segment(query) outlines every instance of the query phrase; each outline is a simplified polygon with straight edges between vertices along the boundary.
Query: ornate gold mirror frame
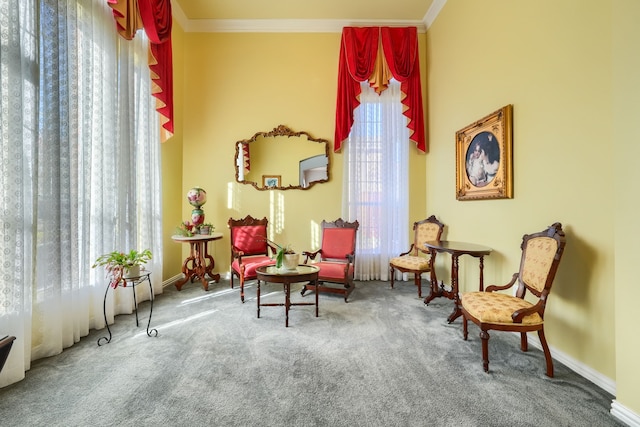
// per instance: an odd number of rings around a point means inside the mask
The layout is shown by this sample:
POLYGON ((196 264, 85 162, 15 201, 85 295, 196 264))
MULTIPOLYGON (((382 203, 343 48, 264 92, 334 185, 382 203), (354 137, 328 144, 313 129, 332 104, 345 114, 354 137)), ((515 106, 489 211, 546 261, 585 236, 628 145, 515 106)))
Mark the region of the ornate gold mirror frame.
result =
POLYGON ((280 125, 269 132, 258 132, 250 138, 236 142, 235 161, 235 178, 238 183, 251 185, 258 190, 283 190, 296 189, 307 190, 316 184, 329 181, 330 171, 329 141, 325 139, 315 138, 305 131, 296 132, 284 125, 280 125))

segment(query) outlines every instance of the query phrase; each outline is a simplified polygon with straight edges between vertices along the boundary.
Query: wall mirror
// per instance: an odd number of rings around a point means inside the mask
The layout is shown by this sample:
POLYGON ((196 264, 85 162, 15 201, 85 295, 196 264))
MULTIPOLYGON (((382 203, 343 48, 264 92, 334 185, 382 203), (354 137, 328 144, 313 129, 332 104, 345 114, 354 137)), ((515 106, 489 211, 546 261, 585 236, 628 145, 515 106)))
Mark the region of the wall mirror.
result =
POLYGON ((330 165, 329 158, 329 141, 324 139, 314 138, 307 132, 296 132, 284 125, 280 125, 269 132, 258 132, 249 139, 236 142, 235 162, 236 182, 250 185, 259 190, 280 189, 278 190, 299 189, 307 190, 317 183, 327 182, 329 178, 330 165))

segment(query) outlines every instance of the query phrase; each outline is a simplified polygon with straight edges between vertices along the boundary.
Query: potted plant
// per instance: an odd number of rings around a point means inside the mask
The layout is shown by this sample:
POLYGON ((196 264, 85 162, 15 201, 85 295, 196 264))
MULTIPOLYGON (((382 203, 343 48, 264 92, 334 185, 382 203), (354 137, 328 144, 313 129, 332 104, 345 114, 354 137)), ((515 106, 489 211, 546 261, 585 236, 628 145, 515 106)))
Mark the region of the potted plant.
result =
POLYGON ((280 268, 284 265, 285 268, 289 270, 293 270, 297 267, 299 259, 299 255, 295 251, 289 243, 285 246, 280 245, 268 239, 265 239, 267 243, 273 246, 277 249, 276 256, 276 268, 280 268))
POLYGON ((104 266, 110 281, 110 285, 115 288, 121 283, 126 287, 126 278, 140 277, 140 267, 148 262, 152 258, 152 254, 150 250, 146 249, 142 251, 138 251, 134 249, 127 253, 123 252, 115 251, 99 256, 95 261, 92 267, 104 266))
POLYGON ((194 234, 194 224, 193 224, 189 221, 183 221, 177 228, 176 226, 176 231, 175 231, 177 235, 185 237, 192 237, 194 234))
POLYGON ((214 228, 213 224, 207 223, 202 223, 204 224, 200 224, 197 228, 199 234, 204 235, 209 235, 213 232, 214 228))

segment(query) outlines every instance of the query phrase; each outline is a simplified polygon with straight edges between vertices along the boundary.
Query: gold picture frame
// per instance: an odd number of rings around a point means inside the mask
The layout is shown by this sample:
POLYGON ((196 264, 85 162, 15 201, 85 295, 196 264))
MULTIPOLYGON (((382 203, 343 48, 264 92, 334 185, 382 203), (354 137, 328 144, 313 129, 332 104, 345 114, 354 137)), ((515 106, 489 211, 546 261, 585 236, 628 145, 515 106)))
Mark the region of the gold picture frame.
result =
POLYGON ((512 156, 513 106, 510 104, 496 111, 460 130, 456 134, 456 200, 477 200, 513 198, 513 160, 512 156))
POLYGON ((281 175, 262 175, 262 184, 264 188, 275 188, 280 187, 281 181, 281 175))

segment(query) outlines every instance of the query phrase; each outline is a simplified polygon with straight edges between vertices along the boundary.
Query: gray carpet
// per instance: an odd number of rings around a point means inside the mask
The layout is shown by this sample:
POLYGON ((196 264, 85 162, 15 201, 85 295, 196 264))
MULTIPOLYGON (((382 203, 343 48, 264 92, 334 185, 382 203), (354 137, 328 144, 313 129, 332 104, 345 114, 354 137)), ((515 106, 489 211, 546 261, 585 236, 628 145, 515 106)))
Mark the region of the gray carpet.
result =
MULTIPOLYGON (((543 354, 534 347, 527 354, 519 351, 519 338, 509 333, 494 332, 490 340, 490 374, 483 373, 478 329, 471 323, 469 341, 463 341, 460 318, 450 325, 445 320, 452 308, 452 301, 439 298, 426 307, 418 297, 412 282, 399 282, 392 291, 387 282, 360 282, 346 305, 340 296, 320 294, 320 317, 315 319, 313 307, 292 307, 289 327, 284 326, 284 307, 262 307, 260 319, 256 318, 255 285, 247 286, 245 305, 240 302, 238 289, 230 290, 226 282, 211 284, 207 293, 197 283, 185 285, 180 293, 170 286, 156 298, 150 327, 158 329, 158 337, 147 337, 145 331, 150 302, 140 304, 140 327, 136 328, 134 315, 116 316, 111 343, 98 347, 97 341, 107 330, 94 331, 60 355, 35 362, 23 381, 0 390, 0 424, 19 426, 455 426, 621 426, 608 412, 613 397, 556 361, 554 379, 546 378, 543 354)), ((268 285, 261 292, 271 301, 283 299, 282 286, 268 285)), ((303 298, 312 302, 312 293, 303 298)), ((299 291, 292 296, 300 301, 299 291)))

